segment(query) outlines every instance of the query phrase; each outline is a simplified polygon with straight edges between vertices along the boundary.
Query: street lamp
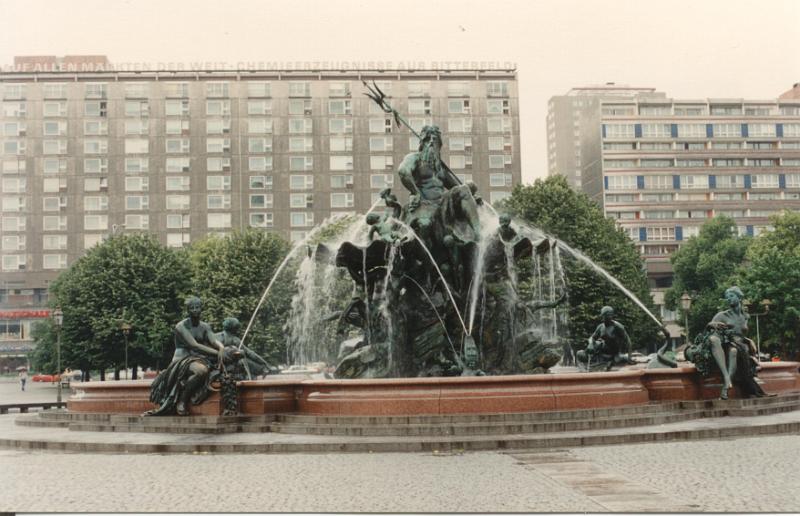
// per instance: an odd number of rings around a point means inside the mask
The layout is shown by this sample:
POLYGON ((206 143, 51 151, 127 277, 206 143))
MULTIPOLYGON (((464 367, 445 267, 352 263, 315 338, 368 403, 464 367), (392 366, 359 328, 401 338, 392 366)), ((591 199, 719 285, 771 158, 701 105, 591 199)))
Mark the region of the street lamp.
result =
POLYGON ((761 362, 760 340, 759 316, 767 315, 769 313, 770 307, 773 303, 770 299, 763 299, 760 303, 764 310, 763 312, 757 312, 750 315, 754 315, 756 320, 757 342, 757 353, 758 361, 761 362))
POLYGON ((684 313, 684 327, 686 338, 686 342, 687 346, 690 343, 689 338, 688 313, 691 307, 692 301, 692 297, 686 292, 684 292, 680 299, 682 309, 684 313))
POLYGON ((63 313, 59 307, 57 307, 52 314, 57 334, 57 374, 58 378, 57 395, 57 401, 58 407, 62 402, 62 384, 60 376, 61 372, 61 339, 60 335, 63 322, 63 313))
POLYGON ((125 342, 125 379, 128 380, 128 341, 129 335, 132 327, 128 322, 123 322, 120 327, 121 330, 124 336, 125 342))

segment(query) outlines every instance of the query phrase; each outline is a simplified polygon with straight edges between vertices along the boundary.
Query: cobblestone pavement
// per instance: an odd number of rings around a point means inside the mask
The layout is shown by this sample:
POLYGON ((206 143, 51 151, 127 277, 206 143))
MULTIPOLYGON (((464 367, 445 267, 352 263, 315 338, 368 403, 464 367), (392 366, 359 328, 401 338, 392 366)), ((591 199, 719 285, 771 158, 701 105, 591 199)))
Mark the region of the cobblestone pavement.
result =
POLYGON ((443 454, 420 453, 368 454, 225 455, 166 455, 80 454, 0 450, 0 511, 65 512, 174 511, 255 512, 585 512, 669 510, 678 506, 697 511, 775 512, 799 510, 800 502, 796 466, 800 460, 800 436, 772 436, 729 440, 611 446, 538 452, 443 454), (679 497, 681 504, 659 504, 679 497))

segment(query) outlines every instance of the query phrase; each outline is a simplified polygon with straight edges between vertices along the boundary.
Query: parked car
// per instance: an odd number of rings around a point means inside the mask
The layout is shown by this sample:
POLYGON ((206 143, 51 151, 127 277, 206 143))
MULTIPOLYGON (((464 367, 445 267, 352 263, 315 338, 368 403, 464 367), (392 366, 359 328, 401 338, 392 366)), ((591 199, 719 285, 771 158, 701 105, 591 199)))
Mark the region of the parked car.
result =
POLYGON ((47 382, 54 383, 59 375, 40 374, 36 374, 31 377, 32 382, 47 382))

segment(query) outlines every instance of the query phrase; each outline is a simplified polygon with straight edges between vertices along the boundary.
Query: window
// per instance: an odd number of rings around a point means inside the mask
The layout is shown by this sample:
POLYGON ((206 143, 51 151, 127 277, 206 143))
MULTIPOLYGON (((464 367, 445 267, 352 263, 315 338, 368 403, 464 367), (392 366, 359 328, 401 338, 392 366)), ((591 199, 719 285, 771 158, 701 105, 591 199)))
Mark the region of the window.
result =
POLYGON ((330 170, 334 171, 347 170, 353 170, 353 156, 330 156, 330 170))
POLYGON ((251 227, 262 228, 270 228, 274 226, 273 213, 251 213, 249 216, 249 223, 251 227))
POLYGON ((26 197, 20 196, 3 196, 2 201, 2 211, 4 212, 25 211, 27 204, 26 197))
POLYGON ((149 208, 149 195, 135 195, 133 196, 125 196, 125 209, 130 211, 145 210, 149 208))
POLYGON ((337 134, 352 133, 352 119, 329 119, 329 132, 332 134, 337 134))
POLYGON ((432 125, 432 119, 429 117, 422 118, 409 118, 409 124, 415 131, 420 132, 424 126, 428 126, 432 125))
POLYGON ((2 193, 25 193, 26 189, 26 178, 22 177, 19 178, 15 177, 13 178, 4 178, 0 184, 2 184, 2 193))
MULTIPOLYGON (((24 155, 26 148, 25 141, 17 140, 7 140, 3 142, 3 154, 10 155, 24 155)), ((64 144, 63 154, 66 152, 66 141, 52 140, 46 140, 43 144, 45 154, 54 154, 61 153, 60 143, 64 144)))
POLYGON ((231 114, 230 107, 230 100, 206 100, 206 116, 227 116, 231 114))
POLYGON ((90 117, 107 117, 108 113, 107 108, 107 101, 86 101, 84 104, 84 112, 85 116, 90 117))
MULTIPOLYGON (((229 118, 221 118, 219 119, 206 120, 206 134, 227 134, 231 132, 231 122, 229 118)), ((186 124, 187 132, 189 127, 187 119, 186 124)))
MULTIPOLYGON (((126 119, 124 122, 124 135, 145 135, 149 133, 149 121, 140 119, 126 119)), ((99 134, 108 134, 106 132, 99 134)))
POLYGON ((635 189, 637 188, 636 177, 635 175, 608 175, 604 177, 606 177, 608 184, 608 190, 624 190, 635 189))
POLYGON ((677 116, 701 116, 706 114, 706 107, 703 105, 674 105, 674 114, 677 116))
POLYGON ((207 216, 207 227, 210 229, 218 229, 231 228, 232 224, 231 225, 232 218, 230 213, 208 213, 207 216))
POLYGON ((207 197, 207 209, 229 209, 231 205, 231 198, 230 194, 208 194, 207 197))
POLYGON ((144 214, 125 214, 125 228, 128 230, 144 230, 148 229, 149 225, 149 216, 144 214))
POLYGON ((250 176, 249 181, 249 187, 252 191, 252 189, 272 189, 272 176, 250 176))
POLYGON ((706 132, 706 128, 705 124, 677 124, 677 132, 679 137, 684 138, 704 138, 707 136, 706 132))
POLYGON ((147 191, 149 187, 149 178, 145 177, 125 177, 125 192, 138 192, 147 191))
POLYGON ((289 81, 289 97, 307 97, 311 96, 311 87, 309 81, 289 81))
POLYGON ((370 152, 387 152, 392 150, 393 146, 392 136, 379 136, 377 137, 369 137, 370 152))
POLYGON ((472 118, 448 118, 448 131, 458 133, 468 132, 472 131, 472 118))
POLYGON ((786 186, 788 188, 800 188, 800 174, 785 174, 786 186))
POLYGON ((370 156, 370 170, 384 170, 393 168, 393 156, 370 156))
POLYGON ((289 157, 289 169, 292 171, 309 171, 313 169, 313 157, 289 157))
POLYGON ((149 140, 145 139, 125 139, 125 154, 145 154, 149 152, 149 140))
POLYGON ((190 234, 186 233, 167 233, 167 246, 174 248, 179 248, 184 246, 190 243, 190 234))
POLYGON ((209 172, 230 171, 231 169, 230 158, 226 157, 211 157, 207 159, 207 171, 209 172))
MULTIPOLYGON (((108 122, 104 120, 85 120, 84 123, 84 135, 108 135, 108 122)), ((66 123, 62 123, 64 124, 63 132, 60 132, 56 134, 66 134, 66 123)), ((45 122, 45 131, 47 131, 47 125, 51 122, 45 122)))
POLYGON ((710 115, 742 115, 742 110, 740 105, 710 105, 710 115))
POLYGON ((190 157, 166 157, 165 168, 166 172, 189 172, 190 168, 190 157))
POLYGON ((611 139, 630 138, 634 138, 635 136, 634 124, 606 124, 606 138, 611 139))
POLYGON ((369 133, 392 133, 392 119, 384 118, 374 118, 369 120, 369 133))
POLYGON ((289 115, 312 115, 312 101, 309 99, 289 99, 288 111, 289 115))
POLYGON ((124 85, 125 94, 125 98, 147 98, 148 96, 149 84, 145 82, 129 82, 124 85))
MULTIPOLYGON (((619 203, 634 202, 635 198, 634 194, 605 194, 605 201, 608 203, 619 203)), ((671 201, 671 194, 669 199, 671 201)))
POLYGON ((168 98, 184 98, 189 96, 189 87, 188 83, 184 82, 164 82, 163 85, 165 96, 168 98))
POLYGON ((760 168, 765 167, 775 167, 777 164, 777 160, 773 159, 757 159, 749 158, 747 161, 747 165, 760 168))
MULTIPOLYGON (((189 120, 183 119, 165 119, 165 134, 170 135, 188 135, 190 130, 190 124, 189 120)), ((212 121, 208 121, 209 125, 212 121)))
MULTIPOLYGON (((800 136, 800 123, 783 123, 783 137, 796 137, 800 136)), ((800 112, 796 113, 800 115, 800 112)), ((800 110, 800 107, 797 108, 800 110)))
POLYGON ((67 103, 62 101, 60 102, 43 102, 43 117, 62 117, 67 116, 67 103))
POLYGON ((43 178, 43 192, 48 193, 52 193, 57 192, 66 191, 67 187, 67 177, 53 177, 51 178, 43 178))
POLYGON ((487 115, 510 115, 510 109, 509 100, 491 99, 487 99, 487 115))
POLYGON ((755 174, 751 176, 752 188, 779 188, 779 176, 776 174, 755 174))
POLYGON ((103 83, 85 83, 85 98, 90 99, 103 99, 107 98, 107 84, 103 83))
POLYGON ((290 190, 308 190, 313 189, 313 176, 309 175, 290 175, 290 190))
POLYGON ((352 114, 352 100, 329 100, 328 109, 330 115, 348 115, 352 114))
POLYGON ((190 188, 190 178, 185 176, 167 176, 165 179, 165 183, 166 191, 188 191, 190 188))
POLYGON ((713 133, 715 137, 741 137, 742 133, 741 132, 742 128, 741 124, 727 123, 721 124, 713 124, 713 133))
POLYGON ((489 155, 489 168, 504 168, 508 164, 510 164, 511 156, 509 155, 489 155))
POLYGON ((273 194, 250 194, 249 205, 251 209, 271 209, 273 206, 273 194))
POLYGON ((186 229, 190 227, 190 214, 168 214, 166 217, 166 225, 167 229, 186 229))
POLYGON ((330 206, 332 209, 339 208, 352 208, 354 205, 354 194, 351 192, 347 192, 343 193, 330 193, 330 206))
POLYGON ((290 217, 290 227, 308 227, 314 225, 314 220, 313 213, 309 212, 291 212, 290 217))
POLYGON ((512 175, 507 173, 493 173, 489 175, 489 183, 490 187, 512 187, 512 175))
POLYGON ((663 168, 672 167, 673 163, 672 159, 642 159, 640 164, 641 168, 663 168))
POLYGON ((472 155, 450 155, 450 168, 457 169, 472 168, 472 155))
POLYGON ((272 134, 273 130, 273 123, 272 119, 260 118, 251 118, 247 120, 248 128, 248 134, 272 134))
MULTIPOLYGON (((511 150, 511 137, 495 136, 489 136, 488 139, 488 151, 498 151, 511 150)), ((451 138, 451 150, 465 150, 460 148, 453 146, 453 141, 451 138)))
MULTIPOLYGON (((23 235, 7 235, 2 237, 2 251, 24 251, 25 247, 26 237, 23 235)), ((49 237, 43 237, 46 239, 49 237)))
POLYGON ((448 114, 468 114, 471 112, 470 107, 470 100, 448 100, 448 114))
MULTIPOLYGON (((739 188, 743 187, 743 183, 744 175, 717 175, 716 178, 716 186, 718 189, 733 188, 739 188)), ((714 198, 720 199, 720 194, 716 194, 714 198)))
POLYGON ((331 188, 337 189, 342 188, 352 187, 354 183, 353 179, 353 175, 349 174, 335 174, 330 176, 330 180, 331 188))
POLYGON ((704 167, 707 165, 706 160, 702 159, 676 159, 676 167, 683 168, 691 168, 704 167))
POLYGON ((248 138, 248 152, 253 153, 263 153, 272 151, 272 138, 261 137, 257 138, 252 138, 248 138))
POLYGON ((646 229, 647 241, 670 241, 675 240, 675 227, 648 227, 646 229))
MULTIPOLYGON (((671 137, 671 128, 670 124, 651 123, 642 124, 642 136, 646 138, 667 138, 671 137)), ((640 111, 641 110, 644 106, 640 107, 640 111)))
POLYGON ((716 159, 716 158, 711 160, 714 167, 743 167, 743 160, 738 158, 726 158, 716 159))
MULTIPOLYGON (((67 134, 67 125, 65 121, 43 121, 43 136, 63 136, 67 134)), ((13 124, 19 127, 18 122, 13 124)), ((24 133, 24 125, 22 130, 24 133)))
POLYGON ((248 158, 248 171, 263 171, 272 170, 273 166, 273 158, 270 156, 252 156, 248 158))
POLYGON ((165 116, 188 116, 190 112, 189 109, 189 100, 165 100, 165 116))
MULTIPOLYGON (((43 154, 49 155, 54 154, 67 154, 67 140, 43 140, 43 154)), ((98 140, 92 140, 88 146, 88 148, 85 144, 85 148, 93 149, 95 145, 99 148, 100 144, 98 140)), ((25 145, 22 141, 18 152, 18 154, 25 154, 25 145)))
POLYGON ((84 215, 84 230, 108 230, 108 215, 84 215))
POLYGON ((247 115, 268 115, 272 113, 272 104, 271 100, 248 100, 247 105, 247 115))
POLYGON ((288 122, 290 134, 309 134, 313 132, 313 119, 309 118, 290 118, 288 122))
POLYGON ((46 196, 42 198, 43 204, 43 211, 58 211, 63 208, 66 208, 67 204, 67 197, 64 196, 60 197, 56 197, 46 196))
MULTIPOLYGON (((54 174, 65 173, 67 170, 67 160, 63 158, 45 158, 42 160, 43 174, 54 174)), ((98 158, 89 158, 92 159, 100 159, 98 158)), ((4 170, 5 173, 5 167, 4 170)))
POLYGON ((3 116, 10 118, 24 118, 26 115, 26 102, 3 102, 2 105, 2 112, 3 116))
POLYGON ((97 191, 106 191, 108 187, 107 178, 84 178, 84 191, 94 192, 97 191))
POLYGON ((492 97, 503 97, 508 96, 508 85, 507 81, 487 81, 487 96, 492 97))
MULTIPOLYGON (((672 144, 668 142, 642 142, 638 145, 640 150, 657 151, 664 151, 671 150, 672 144)), ((623 143, 621 147, 613 150, 627 150, 636 148, 636 143, 623 143), (627 148, 624 146, 628 146, 627 148)), ((605 143, 604 148, 606 148, 605 145, 609 145, 605 143)))
POLYGON ((230 139, 224 138, 208 138, 206 142, 206 153, 217 153, 230 152, 230 139))
POLYGON ((271 97, 271 87, 269 82, 247 82, 247 89, 248 97, 271 97))
POLYGON ((134 101, 126 101, 124 104, 124 110, 125 116, 129 117, 133 117, 146 118, 149 114, 149 105, 148 101, 132 100, 134 101))
POLYGON ((206 97, 229 97, 229 86, 228 82, 219 81, 221 82, 206 82, 206 97))
POLYGON ((67 219, 66 215, 48 215, 43 217, 43 229, 46 231, 63 231, 67 230, 67 219))
POLYGON ((67 95, 66 83, 46 83, 42 85, 43 97, 45 99, 65 99, 67 95))
POLYGON ((289 140, 289 152, 312 152, 313 148, 313 138, 309 137, 290 137, 289 140))
POLYGON ((207 176, 206 180, 207 184, 206 186, 209 191, 219 190, 224 191, 229 191, 231 188, 231 176, 207 176))
POLYGON ((411 97, 429 96, 430 92, 430 85, 429 81, 409 81, 408 84, 408 96, 411 97))
POLYGON ((26 231, 26 217, 22 216, 5 216, 1 218, 3 224, 0 224, 0 228, 3 232, 12 231, 26 231))
POLYGON ((748 133, 750 137, 776 137, 776 124, 758 123, 749 123, 748 126, 748 133))
POLYGON ((67 266, 67 254, 43 254, 43 269, 51 270, 56 269, 65 269, 67 266))
POLYGON ((512 123, 511 118, 507 117, 487 117, 487 132, 510 132, 512 128, 512 123))
POLYGON ((646 211, 642 212, 642 218, 647 219, 669 219, 674 218, 675 214, 672 210, 652 210, 650 211, 646 211))
POLYGON ((681 187, 685 189, 707 189, 709 185, 708 175, 681 175, 680 178, 681 183, 681 187))
POLYGON ((108 208, 108 196, 87 196, 83 198, 84 204, 84 211, 106 211, 108 208))
POLYGON ((165 205, 167 210, 188 210, 190 206, 190 195, 167 195, 165 205))
POLYGON ((12 270, 24 270, 26 267, 26 255, 5 255, 5 253, 2 257, 2 269, 7 271, 12 270))
POLYGON ((431 101, 427 99, 413 99, 408 101, 408 106, 409 114, 414 114, 431 115, 431 101))
POLYGON ((330 144, 329 142, 331 152, 341 152, 352 151, 353 147, 353 138, 350 136, 331 136, 330 139, 330 144))

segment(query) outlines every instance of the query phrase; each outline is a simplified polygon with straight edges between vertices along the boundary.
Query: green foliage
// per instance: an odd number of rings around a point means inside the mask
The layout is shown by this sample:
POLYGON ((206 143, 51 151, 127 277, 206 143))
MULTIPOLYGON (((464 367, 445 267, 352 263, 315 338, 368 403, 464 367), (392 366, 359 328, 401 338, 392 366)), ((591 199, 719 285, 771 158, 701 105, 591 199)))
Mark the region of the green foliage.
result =
MULTIPOLYGON (((692 297, 692 303, 688 314, 689 332, 690 336, 699 334, 713 317, 724 305, 723 296, 725 289, 736 283, 734 273, 745 257, 751 238, 737 236, 735 222, 727 217, 721 216, 710 220, 703 225, 698 236, 690 238, 671 257, 674 274, 673 285, 665 294, 665 305, 672 310, 680 308, 680 299, 684 292, 689 293, 692 297)), ((682 322, 685 315, 681 307, 679 314, 682 322)))
POLYGON ((56 340, 56 333, 51 319, 46 319, 32 326, 31 334, 32 338, 36 342, 36 346, 31 356, 31 363, 33 371, 38 371, 45 374, 54 374, 58 373, 57 363, 56 340))
MULTIPOLYGON (((758 305, 761 300, 768 299, 773 302, 768 315, 759 318, 760 333, 762 341, 762 348, 788 359, 796 359, 800 350, 800 213, 788 212, 772 218, 775 230, 771 232, 764 232, 754 239, 746 254, 747 266, 740 269, 736 277, 740 286, 748 297, 757 305, 752 309, 763 313, 763 308, 758 305)), ((751 317, 750 328, 750 336, 755 339, 755 323, 751 317)))
MULTIPOLYGON (((189 286, 190 272, 189 262, 184 252, 164 248, 154 237, 147 235, 118 235, 93 248, 57 278, 51 287, 51 307, 60 306, 64 314, 62 333, 62 366, 86 370, 95 368, 122 367, 124 363, 124 338, 120 329, 121 322, 132 324, 128 350, 128 365, 151 366, 164 365, 171 355, 173 328, 181 313, 182 300, 189 286)), ((48 333, 43 333, 40 342, 46 342, 50 337, 48 333)))
MULTIPOLYGON (((276 235, 251 229, 244 231, 238 231, 224 238, 210 237, 192 244, 190 250, 192 269, 192 294, 199 296, 204 302, 203 318, 217 331, 221 331, 223 318, 236 317, 241 321, 243 332, 255 311, 261 297, 290 248, 288 243, 276 235)), ((245 345, 277 364, 285 361, 285 338, 283 334, 282 325, 291 304, 291 270, 280 275, 264 304, 260 308, 256 319, 246 338, 245 345)))
MULTIPOLYGON (((543 180, 538 180, 532 185, 518 185, 501 207, 513 215, 537 227, 583 253, 617 279, 646 305, 652 313, 654 309, 649 292, 642 260, 635 246, 624 232, 616 227, 612 220, 604 217, 602 210, 584 194, 575 192, 562 176, 553 176, 543 180)), ((652 348, 658 327, 655 322, 611 283, 584 264, 568 258, 564 252, 569 294, 569 312, 572 340, 583 344, 599 322, 600 309, 605 305, 613 305, 621 323, 627 327, 635 348, 652 348)))

